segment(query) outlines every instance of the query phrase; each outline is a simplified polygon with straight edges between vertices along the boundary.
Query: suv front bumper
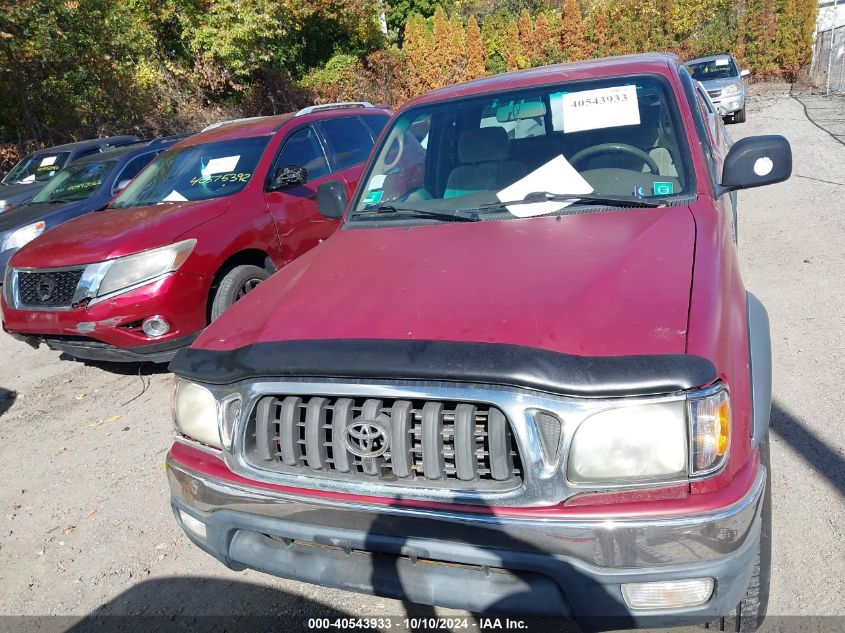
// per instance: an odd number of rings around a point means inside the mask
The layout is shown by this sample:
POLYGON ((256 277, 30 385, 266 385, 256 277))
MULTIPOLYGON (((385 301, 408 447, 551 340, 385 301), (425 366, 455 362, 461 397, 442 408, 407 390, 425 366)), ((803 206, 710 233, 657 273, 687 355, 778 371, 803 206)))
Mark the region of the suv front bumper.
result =
POLYGON ((594 628, 618 628, 690 624, 711 620, 728 613, 743 597, 754 566, 761 530, 761 511, 766 482, 765 466, 758 466, 749 489, 729 506, 703 514, 637 518, 536 518, 450 511, 400 504, 376 505, 355 500, 289 493, 233 475, 216 455, 177 442, 167 459, 173 510, 181 527, 195 544, 234 570, 252 568, 277 576, 330 587, 476 612, 541 617, 572 617, 594 628), (622 597, 621 584, 699 578, 715 579, 714 595, 703 605, 681 609, 643 610, 629 608, 622 597), (205 537, 197 532, 184 522, 185 515, 203 523, 205 537))

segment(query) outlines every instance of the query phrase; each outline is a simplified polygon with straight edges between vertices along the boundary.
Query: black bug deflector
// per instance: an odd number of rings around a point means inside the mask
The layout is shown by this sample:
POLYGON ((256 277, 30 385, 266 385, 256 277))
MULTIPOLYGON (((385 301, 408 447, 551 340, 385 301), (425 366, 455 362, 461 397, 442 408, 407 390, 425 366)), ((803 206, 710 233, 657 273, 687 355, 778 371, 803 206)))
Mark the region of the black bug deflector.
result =
POLYGON ((225 384, 258 377, 353 379, 443 381, 508 386, 576 396, 625 396, 669 393, 709 385, 718 378, 713 362, 700 357, 684 354, 600 357, 577 356, 521 346, 489 343, 366 339, 331 339, 258 343, 229 351, 215 351, 191 348, 180 351, 170 365, 171 371, 185 378, 213 384, 225 384))

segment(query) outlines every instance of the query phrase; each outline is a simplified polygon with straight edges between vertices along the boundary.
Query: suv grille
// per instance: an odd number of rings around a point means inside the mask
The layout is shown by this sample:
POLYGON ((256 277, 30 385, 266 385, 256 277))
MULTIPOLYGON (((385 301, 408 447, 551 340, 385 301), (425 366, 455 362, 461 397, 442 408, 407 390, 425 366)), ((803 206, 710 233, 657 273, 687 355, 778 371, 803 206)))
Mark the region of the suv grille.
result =
POLYGON ((277 472, 356 480, 378 479, 380 483, 433 488, 440 487, 485 490, 512 489, 522 482, 522 466, 506 416, 498 409, 489 405, 443 401, 421 401, 312 396, 266 396, 259 401, 249 420, 245 445, 245 460, 253 467, 277 472))
POLYGON ((716 98, 720 97, 722 93, 722 89, 715 89, 713 90, 709 90, 707 91, 708 95, 712 98, 716 98))
POLYGON ((28 272, 17 271, 17 285, 20 304, 25 306, 70 307, 78 284, 84 272, 84 268, 72 270, 28 272))

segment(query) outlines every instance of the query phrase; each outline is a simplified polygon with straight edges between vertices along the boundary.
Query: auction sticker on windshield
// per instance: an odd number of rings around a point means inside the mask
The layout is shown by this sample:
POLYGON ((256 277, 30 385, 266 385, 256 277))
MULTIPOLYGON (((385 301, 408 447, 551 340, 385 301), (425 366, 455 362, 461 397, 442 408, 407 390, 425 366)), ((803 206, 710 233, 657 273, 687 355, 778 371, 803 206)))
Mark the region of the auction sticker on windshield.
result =
POLYGON ((236 156, 232 156, 210 159, 207 165, 201 171, 204 176, 208 176, 219 173, 224 173, 233 172, 241 156, 237 155, 236 156))
POLYGON ((555 104, 562 108, 563 132, 568 133, 629 125, 638 125, 640 121, 636 85, 626 85, 599 89, 562 94, 562 99, 555 104))

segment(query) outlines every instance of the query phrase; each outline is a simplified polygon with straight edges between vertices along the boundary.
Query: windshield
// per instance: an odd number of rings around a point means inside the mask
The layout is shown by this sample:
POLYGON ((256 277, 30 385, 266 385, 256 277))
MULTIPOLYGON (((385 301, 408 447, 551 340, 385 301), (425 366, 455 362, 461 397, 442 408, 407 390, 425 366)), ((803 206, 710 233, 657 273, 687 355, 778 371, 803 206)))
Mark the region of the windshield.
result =
POLYGON ((2 183, 7 185, 12 184, 24 184, 48 181, 60 170, 67 160, 69 152, 47 153, 30 154, 17 163, 3 179, 2 183))
POLYGON ((235 193, 243 189, 253 176, 255 168, 270 138, 270 136, 221 141, 173 149, 165 152, 148 166, 112 203, 111 208, 124 208, 217 198, 235 193))
POLYGON ((32 203, 57 202, 71 202, 86 199, 97 191, 116 165, 116 161, 97 161, 73 165, 59 172, 57 176, 53 179, 32 199, 32 203))
POLYGON ((658 206, 664 199, 693 191, 687 149, 673 94, 665 79, 649 75, 637 77, 619 77, 575 82, 419 106, 397 116, 379 148, 353 207, 350 221, 414 221, 448 213, 464 218, 469 211, 488 220, 554 213, 573 205, 606 203, 621 206, 658 206), (571 194, 573 200, 559 199, 571 194))
POLYGON ((687 63, 687 66, 690 70, 693 78, 702 82, 718 79, 727 79, 737 77, 738 73, 737 69, 732 59, 728 58, 720 58, 704 62, 687 63))

